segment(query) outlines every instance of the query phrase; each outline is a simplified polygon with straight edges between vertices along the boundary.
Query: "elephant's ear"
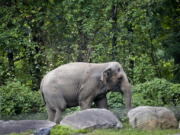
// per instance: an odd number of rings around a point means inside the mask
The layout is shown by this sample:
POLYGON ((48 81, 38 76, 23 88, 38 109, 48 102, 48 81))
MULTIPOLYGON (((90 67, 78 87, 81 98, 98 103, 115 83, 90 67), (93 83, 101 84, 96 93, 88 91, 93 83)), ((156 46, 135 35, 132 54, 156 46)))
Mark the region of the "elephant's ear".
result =
POLYGON ((110 68, 108 68, 104 70, 101 75, 101 81, 105 83, 107 83, 108 79, 110 79, 110 78, 112 75, 112 69, 110 68))

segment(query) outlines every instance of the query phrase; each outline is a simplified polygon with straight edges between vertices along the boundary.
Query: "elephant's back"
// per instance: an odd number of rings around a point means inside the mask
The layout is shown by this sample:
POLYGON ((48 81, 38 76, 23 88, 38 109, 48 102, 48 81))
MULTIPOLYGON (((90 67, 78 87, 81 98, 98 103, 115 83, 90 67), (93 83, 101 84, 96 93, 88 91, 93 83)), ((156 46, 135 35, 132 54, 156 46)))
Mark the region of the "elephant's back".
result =
POLYGON ((77 80, 78 79, 79 81, 84 80, 86 80, 88 76, 93 74, 100 73, 104 70, 104 69, 106 66, 106 64, 102 63, 92 63, 78 62, 74 62, 76 63, 71 63, 63 65, 54 70, 55 74, 56 72, 60 75, 58 76, 62 78, 66 78, 70 79, 69 78, 73 80, 77 80))
POLYGON ((71 63, 60 66, 53 71, 56 72, 60 73, 59 75, 71 76, 72 77, 74 75, 77 77, 76 75, 78 74, 83 75, 83 73, 85 73, 87 71, 91 64, 89 63, 78 62, 74 63, 71 63))
POLYGON ((49 89, 50 86, 51 90, 56 90, 59 88, 61 88, 61 90, 65 90, 75 88, 81 87, 79 85, 83 84, 84 81, 91 75, 97 72, 100 73, 104 67, 104 65, 102 64, 89 63, 79 62, 74 62, 76 63, 71 63, 60 66, 57 68, 51 71, 44 76, 42 83, 43 83, 42 85, 45 89, 49 89))
POLYGON ((80 84, 85 77, 85 73, 87 72, 88 64, 89 63, 70 63, 68 64, 67 64, 60 66, 57 68, 47 73, 44 77, 41 83, 41 90, 45 91, 47 90, 48 92, 51 88, 51 92, 52 91, 58 90, 58 88, 63 91, 63 90, 70 89, 74 88, 74 86, 80 84))

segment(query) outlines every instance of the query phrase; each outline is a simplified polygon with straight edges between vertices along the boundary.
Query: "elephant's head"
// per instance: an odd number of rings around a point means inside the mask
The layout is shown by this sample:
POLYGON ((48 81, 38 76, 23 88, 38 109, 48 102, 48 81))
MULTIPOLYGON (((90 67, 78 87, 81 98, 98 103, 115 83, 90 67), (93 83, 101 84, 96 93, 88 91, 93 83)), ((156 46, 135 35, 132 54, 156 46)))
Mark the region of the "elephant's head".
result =
POLYGON ((124 100, 126 108, 129 109, 131 108, 131 87, 126 74, 123 69, 121 65, 117 62, 109 62, 108 64, 107 62, 107 66, 104 70, 101 76, 101 79, 106 86, 107 86, 108 90, 119 92, 121 92, 123 95, 124 100))

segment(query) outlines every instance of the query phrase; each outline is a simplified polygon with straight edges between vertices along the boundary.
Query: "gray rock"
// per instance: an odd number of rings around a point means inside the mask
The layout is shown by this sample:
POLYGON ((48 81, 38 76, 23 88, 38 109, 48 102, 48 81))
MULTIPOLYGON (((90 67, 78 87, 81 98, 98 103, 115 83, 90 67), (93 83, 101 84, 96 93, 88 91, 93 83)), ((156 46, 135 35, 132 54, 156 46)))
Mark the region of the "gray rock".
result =
POLYGON ((36 135, 50 135, 50 129, 52 128, 43 128, 38 130, 33 134, 36 135))
POLYGON ((49 128, 55 125, 55 124, 56 123, 45 120, 11 120, 7 121, 0 121, 0 133, 1 135, 4 134, 8 134, 13 132, 18 133, 23 132, 29 130, 38 130, 42 128, 49 128))
POLYGON ((105 128, 122 128, 122 124, 112 112, 106 109, 87 109, 82 111, 76 112, 70 115, 65 117, 60 123, 61 125, 68 126, 75 129, 88 129, 105 128))
POLYGON ((130 125, 134 128, 145 129, 152 129, 159 128, 163 129, 176 128, 178 127, 178 123, 173 112, 170 110, 164 107, 157 107, 145 106, 141 106, 136 108, 135 108, 129 111, 128 114, 129 121, 130 125))
POLYGON ((172 107, 168 106, 167 108, 169 109, 174 113, 177 120, 180 121, 180 106, 170 106, 172 107))

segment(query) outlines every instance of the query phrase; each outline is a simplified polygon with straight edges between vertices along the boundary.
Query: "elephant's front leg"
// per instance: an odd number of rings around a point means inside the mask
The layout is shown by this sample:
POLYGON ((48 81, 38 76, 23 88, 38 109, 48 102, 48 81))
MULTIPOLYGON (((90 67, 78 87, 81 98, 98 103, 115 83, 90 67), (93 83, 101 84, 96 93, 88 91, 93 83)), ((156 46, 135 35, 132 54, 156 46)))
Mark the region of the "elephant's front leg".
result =
POLYGON ((92 103, 96 94, 98 90, 98 82, 96 77, 91 77, 82 85, 81 90, 81 92, 79 96, 79 104, 82 110, 86 109, 91 108, 92 103))
POLYGON ((95 104, 97 108, 106 108, 107 109, 108 108, 106 95, 101 96, 103 97, 97 97, 94 101, 95 104))
POLYGON ((83 110, 91 108, 92 102, 92 98, 90 97, 86 98, 88 99, 80 100, 80 104, 79 102, 81 110, 83 110))

